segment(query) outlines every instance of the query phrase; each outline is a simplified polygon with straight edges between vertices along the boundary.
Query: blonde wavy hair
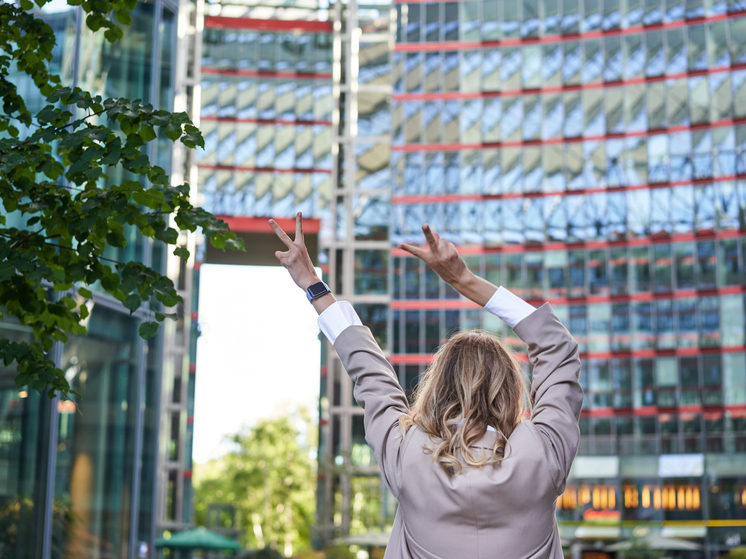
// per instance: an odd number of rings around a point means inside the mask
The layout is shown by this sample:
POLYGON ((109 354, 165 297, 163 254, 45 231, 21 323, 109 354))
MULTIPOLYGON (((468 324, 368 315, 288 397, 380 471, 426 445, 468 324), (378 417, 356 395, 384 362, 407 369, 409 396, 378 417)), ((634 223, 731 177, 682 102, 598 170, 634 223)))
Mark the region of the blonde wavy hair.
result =
POLYGON ((423 430, 434 444, 434 448, 423 446, 424 451, 432 454, 434 463, 438 463, 449 475, 459 475, 463 470, 458 454, 468 466, 479 467, 500 462, 505 458, 507 440, 524 418, 528 393, 527 386, 522 369, 512 353, 496 336, 480 330, 457 333, 438 349, 433 361, 424 373, 414 393, 414 401, 409 414, 398 420, 403 436, 414 424, 423 430), (476 452, 471 448, 485 433, 489 425, 499 433, 490 453, 476 452))

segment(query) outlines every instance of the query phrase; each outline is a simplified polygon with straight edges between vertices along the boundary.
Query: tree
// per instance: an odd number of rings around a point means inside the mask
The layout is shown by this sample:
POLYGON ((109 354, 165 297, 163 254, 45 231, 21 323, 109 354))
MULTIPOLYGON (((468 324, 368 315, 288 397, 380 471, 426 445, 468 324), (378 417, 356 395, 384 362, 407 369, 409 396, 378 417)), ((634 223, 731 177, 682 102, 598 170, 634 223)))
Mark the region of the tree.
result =
POLYGON ((316 465, 310 454, 315 450, 315 427, 311 423, 307 409, 292 414, 260 421, 251 429, 230 437, 237 449, 203 465, 195 465, 194 487, 195 523, 204 526, 207 521, 207 510, 211 504, 229 504, 236 508, 242 544, 250 548, 270 547, 289 555, 295 550, 309 547, 315 512, 316 465), (299 422, 305 425, 306 441, 301 440, 301 434, 297 426, 299 422))
MULTIPOLYGON (((150 163, 145 145, 161 135, 191 148, 204 147, 204 139, 185 113, 172 114, 136 100, 100 98, 78 88, 63 87, 60 77, 49 72, 55 38, 52 28, 41 19, 30 0, 20 0, 20 5, 0 2, 0 98, 0 196, 5 212, 0 219, 0 320, 8 314, 33 330, 32 342, 0 340, 0 357, 6 366, 16 362, 18 388, 25 386, 54 395, 54 391, 72 392, 62 371, 46 358, 55 341, 67 341, 68 334, 83 334, 93 286, 107 292, 133 311, 150 304, 152 319, 141 324, 139 332, 144 339, 152 337, 168 314, 162 310, 181 302, 171 280, 138 261, 121 262, 106 257, 107 250, 126 247, 126 232, 135 230, 146 237, 175 246, 180 230, 196 231, 199 227, 215 248, 243 249, 243 242, 230 232, 226 223, 189 202, 189 184, 171 185, 165 170, 150 163), (11 78, 14 71, 31 79, 48 104, 33 116, 11 78), (20 226, 8 226, 6 217, 10 214, 20 226)), ((85 24, 93 31, 103 30, 107 40, 114 43, 124 35, 120 25, 128 25, 137 0, 67 0, 72 5, 80 5, 86 15, 85 24)), ((176 247, 172 253, 182 258, 190 257, 186 247, 176 247)), ((35 0, 39 9, 49 0, 35 0)))
POLYGON ((738 546, 740 547, 735 547, 731 549, 725 557, 728 559, 746 559, 746 547, 742 546, 738 546))
POLYGON ((630 540, 630 546, 624 550, 624 555, 625 559, 659 559, 663 556, 663 552, 660 550, 651 548, 648 542, 643 538, 639 538, 635 537, 630 540))

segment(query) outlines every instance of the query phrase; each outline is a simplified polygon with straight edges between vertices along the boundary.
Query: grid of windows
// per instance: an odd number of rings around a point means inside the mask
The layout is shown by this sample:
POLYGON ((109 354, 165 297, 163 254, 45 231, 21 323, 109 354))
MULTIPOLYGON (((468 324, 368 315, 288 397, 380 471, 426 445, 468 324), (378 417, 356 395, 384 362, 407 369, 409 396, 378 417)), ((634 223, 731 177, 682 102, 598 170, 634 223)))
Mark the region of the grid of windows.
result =
MULTIPOLYGON (((578 466, 557 506, 562 536, 591 552, 594 544, 573 523, 585 521, 744 519, 741 482, 746 469, 728 465, 746 454, 745 244, 746 180, 746 4, 737 1, 671 0, 525 0, 521 2, 469 0, 458 2, 396 2, 397 34, 392 60, 390 245, 422 242, 421 225, 426 222, 459 247, 470 269, 539 306, 547 300, 580 344, 583 367, 580 380, 585 392, 578 466), (677 454, 701 456, 709 473, 662 474, 657 465, 677 454), (615 464, 614 474, 606 478, 584 467, 595 459, 615 464)), ((389 260, 389 353, 403 387, 410 394, 435 349, 456 330, 480 327, 497 334, 522 355, 526 347, 503 322, 459 296, 419 261, 392 247, 389 260)), ((700 536, 709 539, 708 557, 724 552, 737 540, 703 524, 700 536)))
MULTIPOLYGON (((208 18, 203 38, 201 98, 201 129, 205 138, 205 149, 196 152, 200 190, 204 198, 204 206, 212 212, 223 215, 288 217, 301 210, 306 216, 319 216, 328 205, 332 168, 332 112, 334 107, 331 67, 331 34, 315 29, 327 25, 322 22, 301 22, 297 25, 310 27, 308 32, 259 31, 252 29, 216 28, 209 25, 226 25, 225 21, 208 18)), ((229 26, 258 25, 257 20, 236 18, 229 26)))

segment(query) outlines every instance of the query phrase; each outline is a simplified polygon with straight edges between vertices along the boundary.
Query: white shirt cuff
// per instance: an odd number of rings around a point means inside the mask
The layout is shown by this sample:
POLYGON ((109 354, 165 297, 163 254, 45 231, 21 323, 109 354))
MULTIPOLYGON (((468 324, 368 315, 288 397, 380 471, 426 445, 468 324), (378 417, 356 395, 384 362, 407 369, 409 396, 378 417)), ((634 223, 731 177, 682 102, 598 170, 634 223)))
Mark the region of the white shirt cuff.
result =
POLYGON ((337 301, 330 306, 319 315, 318 320, 318 324, 321 330, 333 345, 337 337, 347 328, 354 325, 362 325, 362 322, 351 304, 346 301, 337 301))
POLYGON ((537 309, 502 286, 501 285, 484 307, 486 310, 500 318, 512 328, 537 309))

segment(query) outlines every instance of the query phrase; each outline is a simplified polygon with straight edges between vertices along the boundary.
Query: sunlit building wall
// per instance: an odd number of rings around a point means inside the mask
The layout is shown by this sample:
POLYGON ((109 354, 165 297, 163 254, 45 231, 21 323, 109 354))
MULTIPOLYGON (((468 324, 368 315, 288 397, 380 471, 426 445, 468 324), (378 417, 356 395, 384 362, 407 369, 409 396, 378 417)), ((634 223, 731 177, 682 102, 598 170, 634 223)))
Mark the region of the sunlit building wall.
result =
MULTIPOLYGON (((387 321, 390 298, 388 285, 391 134, 391 52, 394 36, 394 14, 390 2, 360 2, 352 1, 333 3, 329 9, 334 25, 334 61, 333 192, 334 210, 330 216, 332 234, 322 240, 328 255, 328 282, 337 296, 350 301, 383 347, 387 346, 387 321)), ((316 536, 314 543, 320 546, 333 544, 340 536, 384 530, 388 516, 394 515, 396 502, 383 494, 377 466, 364 437, 362 409, 353 401, 351 384, 334 351, 325 339, 322 343, 322 371, 320 395, 319 478, 316 536)))
MULTIPOLYGON (((165 325, 158 336, 146 342, 137 335, 139 323, 150 319, 146 308, 133 313, 100 289, 93 288, 94 294, 86 324, 88 336, 71 336, 67 343, 57 343, 50 356, 64 372, 73 389, 81 393, 82 399, 49 398, 14 386, 15 368, 3 368, 0 372, 0 556, 17 559, 153 557, 157 531, 158 459, 166 444, 160 437, 163 423, 161 397, 173 375, 161 361, 165 338, 179 336, 186 324, 183 320, 165 325)), ((95 95, 141 99, 159 109, 173 109, 177 5, 167 0, 139 3, 132 13, 132 24, 124 29, 124 37, 114 46, 87 29, 81 8, 63 5, 59 11, 47 11, 42 16, 55 30, 56 42, 50 69, 60 74, 64 85, 81 87, 95 95)), ((163 245, 142 237, 134 229, 126 230, 127 247, 108 251, 106 257, 121 262, 137 260, 169 274, 181 286, 178 275, 167 262, 171 259, 163 245)), ((171 167, 171 142, 163 138, 148 145, 148 156, 168 172, 171 167)), ((32 113, 45 105, 36 88, 23 76, 16 76, 18 86, 32 113)), ((31 339, 30 330, 8 320, 0 324, 3 339, 31 339)), ((112 181, 122 178, 116 169, 110 173, 112 181)), ((6 216, 11 223, 17 216, 6 216)))
MULTIPOLYGON (((196 157, 200 190, 206 208, 219 215, 253 217, 292 217, 301 210, 307 218, 319 218, 328 208, 332 167, 331 146, 332 105, 331 42, 331 24, 318 19, 319 11, 296 7, 286 10, 264 6, 242 7, 236 15, 207 15, 202 40, 201 127, 207 146, 196 157)), ((212 5, 211 13, 225 14, 240 7, 212 5)))
MULTIPOLYGON (((617 540, 647 533, 687 539, 701 546, 704 557, 715 557, 746 540, 746 364, 744 352, 744 209, 746 205, 746 6, 737 2, 553 0, 469 0, 460 2, 397 2, 397 36, 393 54, 391 244, 423 241, 420 227, 425 221, 458 246, 471 269, 538 305, 547 301, 580 343, 583 368, 580 379, 586 394, 580 425, 582 439, 566 492, 557 503, 562 542, 577 555, 598 552, 617 540)), ((499 320, 462 298, 417 260, 392 247, 389 274, 391 294, 389 348, 403 386, 410 391, 441 340, 457 328, 483 327, 500 335, 524 355, 521 341, 499 320)))

